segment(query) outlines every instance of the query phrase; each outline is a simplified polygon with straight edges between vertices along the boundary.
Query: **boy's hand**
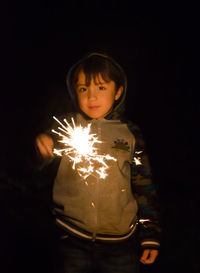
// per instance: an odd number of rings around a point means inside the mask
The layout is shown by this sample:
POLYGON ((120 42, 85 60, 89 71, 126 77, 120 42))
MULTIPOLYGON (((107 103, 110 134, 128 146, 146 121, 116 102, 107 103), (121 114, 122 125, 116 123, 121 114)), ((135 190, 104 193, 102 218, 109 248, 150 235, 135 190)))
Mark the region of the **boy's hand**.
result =
POLYGON ((144 264, 150 264, 154 263, 155 260, 158 255, 158 250, 154 249, 145 249, 142 254, 141 259, 140 257, 140 262, 144 264))
POLYGON ((43 158, 52 157, 54 156, 53 151, 54 144, 53 139, 49 136, 45 134, 41 134, 37 136, 36 140, 36 144, 40 153, 41 154, 43 158))

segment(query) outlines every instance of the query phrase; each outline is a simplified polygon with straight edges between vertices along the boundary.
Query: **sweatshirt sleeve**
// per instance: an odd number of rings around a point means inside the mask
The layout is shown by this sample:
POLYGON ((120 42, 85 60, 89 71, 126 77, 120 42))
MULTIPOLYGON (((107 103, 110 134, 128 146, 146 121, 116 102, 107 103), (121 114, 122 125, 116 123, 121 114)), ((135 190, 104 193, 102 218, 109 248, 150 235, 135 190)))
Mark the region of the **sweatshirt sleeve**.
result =
POLYGON ((136 199, 138 204, 139 210, 138 216, 139 216, 138 222, 139 228, 139 236, 140 244, 143 249, 147 248, 158 249, 160 245, 161 230, 160 221, 160 215, 158 207, 158 201, 155 184, 153 183, 152 178, 151 170, 147 153, 146 153, 144 140, 141 132, 138 126, 130 123, 128 126, 130 130, 133 134, 136 140, 135 145, 135 149, 133 155, 131 167, 131 183, 134 196, 136 199))

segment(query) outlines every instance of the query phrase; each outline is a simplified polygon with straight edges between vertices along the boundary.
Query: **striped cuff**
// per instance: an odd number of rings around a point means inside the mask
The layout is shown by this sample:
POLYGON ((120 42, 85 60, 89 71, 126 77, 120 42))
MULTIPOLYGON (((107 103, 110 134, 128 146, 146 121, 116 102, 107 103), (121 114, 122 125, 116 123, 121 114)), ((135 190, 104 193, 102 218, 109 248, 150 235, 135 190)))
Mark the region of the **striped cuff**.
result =
POLYGON ((141 242, 141 247, 147 249, 147 248, 154 249, 158 249, 160 247, 160 243, 158 241, 150 240, 146 240, 141 242))

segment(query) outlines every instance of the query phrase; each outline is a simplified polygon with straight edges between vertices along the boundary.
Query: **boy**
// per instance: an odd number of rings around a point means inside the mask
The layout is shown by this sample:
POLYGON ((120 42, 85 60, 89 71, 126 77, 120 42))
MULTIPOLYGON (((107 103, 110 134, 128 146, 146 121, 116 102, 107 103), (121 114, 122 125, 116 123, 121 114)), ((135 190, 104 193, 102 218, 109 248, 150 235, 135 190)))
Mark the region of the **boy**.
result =
MULTIPOLYGON (((99 154, 109 154, 118 160, 109 162, 108 176, 103 180, 90 175, 86 183, 72 167, 72 163, 67 156, 63 156, 55 180, 53 190, 53 199, 55 203, 54 212, 57 224, 64 233, 61 248, 63 259, 64 272, 91 272, 95 268, 103 272, 138 272, 138 267, 136 245, 136 238, 139 238, 142 254, 140 261, 144 264, 150 264, 154 262, 158 254, 160 231, 158 223, 158 213, 155 207, 155 190, 151 181, 148 160, 144 150, 144 144, 138 127, 128 122, 123 118, 124 102, 126 94, 126 76, 119 64, 108 56, 100 53, 91 53, 72 66, 67 76, 67 87, 76 108, 76 113, 70 114, 68 120, 74 116, 76 126, 80 124, 84 127, 91 123, 91 132, 97 135, 102 142, 98 147, 99 154), (142 164, 135 164, 140 160, 142 164)), ((53 157, 54 137, 51 133, 39 135, 36 140, 37 147, 43 158, 53 157)))

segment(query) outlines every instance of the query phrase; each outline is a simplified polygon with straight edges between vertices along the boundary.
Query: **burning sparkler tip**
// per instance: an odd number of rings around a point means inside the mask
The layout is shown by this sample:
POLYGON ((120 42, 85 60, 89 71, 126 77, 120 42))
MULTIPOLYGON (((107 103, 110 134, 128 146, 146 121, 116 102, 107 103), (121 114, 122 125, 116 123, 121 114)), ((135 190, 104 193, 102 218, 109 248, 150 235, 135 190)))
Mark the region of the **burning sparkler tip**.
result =
POLYGON ((79 126, 75 126, 74 118, 70 119, 72 120, 73 127, 68 123, 65 118, 64 121, 68 127, 66 127, 54 116, 52 117, 62 126, 57 129, 65 134, 52 130, 52 132, 57 134, 62 138, 59 142, 63 143, 66 148, 58 150, 54 149, 54 154, 61 156, 63 154, 67 155, 72 162, 72 168, 75 169, 77 164, 81 164, 77 170, 80 176, 85 180, 90 175, 94 175, 94 171, 99 175, 99 178, 104 179, 108 175, 105 171, 109 168, 105 161, 106 160, 111 160, 116 161, 116 159, 109 155, 99 155, 97 152, 97 148, 93 146, 98 143, 102 143, 95 134, 90 134, 91 123, 86 127, 79 126), (94 163, 96 163, 98 167, 94 170, 94 163))

